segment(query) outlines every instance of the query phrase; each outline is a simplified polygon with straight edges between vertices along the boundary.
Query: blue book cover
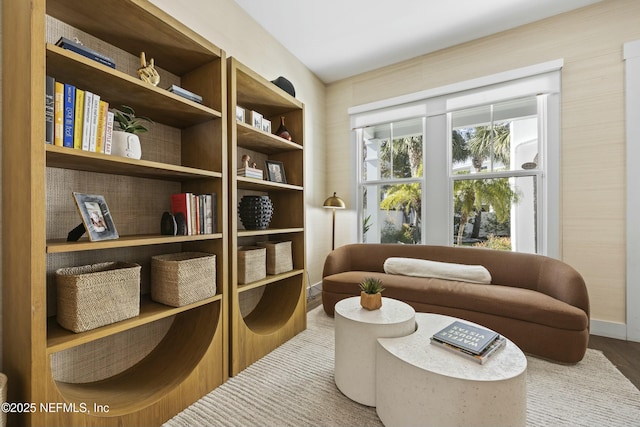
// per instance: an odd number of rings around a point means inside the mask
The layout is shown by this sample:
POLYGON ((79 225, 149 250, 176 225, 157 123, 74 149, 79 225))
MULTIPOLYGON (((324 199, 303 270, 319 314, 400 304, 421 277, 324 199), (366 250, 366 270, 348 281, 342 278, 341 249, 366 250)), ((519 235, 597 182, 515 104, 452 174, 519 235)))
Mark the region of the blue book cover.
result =
POLYGON ((81 44, 62 37, 56 42, 56 46, 69 50, 108 66, 112 68, 116 68, 115 64, 112 58, 108 57, 85 46, 81 44))
POLYGON ((75 86, 64 83, 63 124, 63 146, 73 148, 74 146, 74 128, 75 102, 76 90, 75 86))

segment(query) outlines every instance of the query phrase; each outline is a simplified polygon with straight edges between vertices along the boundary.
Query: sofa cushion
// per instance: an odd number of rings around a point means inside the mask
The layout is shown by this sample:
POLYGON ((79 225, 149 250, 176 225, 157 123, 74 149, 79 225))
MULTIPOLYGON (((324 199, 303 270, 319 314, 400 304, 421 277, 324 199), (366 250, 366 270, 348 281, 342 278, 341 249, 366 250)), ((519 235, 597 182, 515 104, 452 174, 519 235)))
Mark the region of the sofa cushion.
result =
POLYGON ((522 320, 552 327, 580 331, 585 330, 588 326, 588 316, 583 310, 539 292, 495 284, 481 286, 464 282, 431 278, 401 276, 369 271, 349 271, 326 276, 323 280, 323 292, 354 295, 359 294, 359 283, 366 278, 373 277, 382 280, 385 289, 383 296, 404 301, 408 303, 426 303, 438 306, 455 308, 522 320))
POLYGON ((412 258, 394 257, 388 257, 384 263, 384 269, 385 273, 418 277, 426 277, 437 278, 447 280, 460 281, 472 283, 487 284, 491 283, 491 276, 488 270, 484 267, 480 265, 469 265, 412 258))

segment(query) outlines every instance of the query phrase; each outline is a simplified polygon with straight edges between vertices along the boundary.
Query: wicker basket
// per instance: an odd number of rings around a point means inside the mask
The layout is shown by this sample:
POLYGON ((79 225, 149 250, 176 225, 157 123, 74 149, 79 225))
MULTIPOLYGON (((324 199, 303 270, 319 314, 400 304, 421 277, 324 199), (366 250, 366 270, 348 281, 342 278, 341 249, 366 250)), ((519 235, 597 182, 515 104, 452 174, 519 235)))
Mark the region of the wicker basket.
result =
POLYGON ((267 274, 273 275, 282 273, 293 270, 292 251, 292 242, 288 241, 274 242, 266 241, 264 242, 259 242, 258 245, 266 248, 266 270, 267 274))
POLYGON ((238 247, 238 284, 247 284, 262 279, 266 277, 266 248, 252 246, 238 247))
POLYGON ((56 273, 57 297, 57 322, 64 328, 77 333, 138 316, 140 308, 140 274, 141 266, 135 263, 113 262, 105 262, 96 264, 58 269, 56 273))
POLYGON ((193 303, 216 295, 216 256, 212 254, 199 252, 183 252, 156 256, 151 257, 151 298, 155 301, 171 306, 178 307, 193 303))

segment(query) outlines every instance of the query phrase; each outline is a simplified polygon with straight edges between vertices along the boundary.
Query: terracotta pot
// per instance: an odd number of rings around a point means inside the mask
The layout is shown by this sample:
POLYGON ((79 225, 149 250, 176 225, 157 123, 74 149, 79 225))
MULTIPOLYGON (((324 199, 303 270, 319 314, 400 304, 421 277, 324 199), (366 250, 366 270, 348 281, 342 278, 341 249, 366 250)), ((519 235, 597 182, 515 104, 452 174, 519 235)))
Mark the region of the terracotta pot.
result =
POLYGON ((379 309, 382 305, 382 294, 380 293, 372 294, 368 294, 361 290, 361 306, 368 310, 374 310, 379 309))

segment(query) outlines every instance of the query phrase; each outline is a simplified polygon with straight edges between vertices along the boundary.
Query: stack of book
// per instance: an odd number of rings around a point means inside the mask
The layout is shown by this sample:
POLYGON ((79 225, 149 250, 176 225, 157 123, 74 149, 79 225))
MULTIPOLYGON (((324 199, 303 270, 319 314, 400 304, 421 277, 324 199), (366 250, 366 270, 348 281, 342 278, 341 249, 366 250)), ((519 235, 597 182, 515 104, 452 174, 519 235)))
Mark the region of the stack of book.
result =
POLYGON ((115 63, 113 59, 85 46, 78 42, 62 37, 55 43, 57 44, 55 45, 74 52, 105 65, 115 69, 116 67, 115 63))
POLYGON ((177 95, 190 100, 198 103, 202 103, 204 101, 203 100, 202 96, 196 94, 176 85, 172 85, 172 86, 168 88, 168 91, 176 94, 177 95))
POLYGON ((456 321, 433 335, 430 340, 431 344, 436 345, 479 363, 483 365, 491 355, 506 344, 506 338, 493 331, 479 327, 460 321, 456 321))
POLYGON ((254 178, 259 179, 263 179, 263 171, 260 169, 255 168, 251 167, 243 167, 245 168, 241 168, 237 169, 237 175, 243 177, 254 178))
POLYGON ((46 143, 66 147, 107 154, 111 153, 112 134, 114 121, 114 113, 108 110, 109 104, 97 94, 77 88, 73 85, 57 81, 52 76, 46 76, 46 100, 45 111, 46 143))

